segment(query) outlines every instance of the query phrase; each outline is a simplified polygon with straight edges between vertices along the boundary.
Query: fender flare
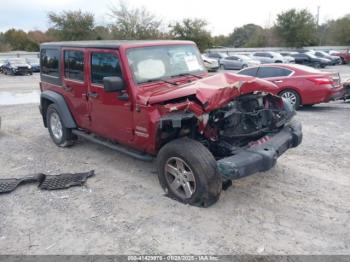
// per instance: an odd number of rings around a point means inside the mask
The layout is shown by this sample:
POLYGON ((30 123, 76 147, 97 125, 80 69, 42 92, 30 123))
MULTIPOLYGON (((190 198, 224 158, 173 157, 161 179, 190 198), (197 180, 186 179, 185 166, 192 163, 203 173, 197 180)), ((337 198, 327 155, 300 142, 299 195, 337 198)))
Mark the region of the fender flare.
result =
POLYGON ((42 114, 44 121, 46 118, 46 108, 43 107, 44 103, 44 100, 48 100, 57 105, 58 112, 66 128, 76 128, 77 126, 75 121, 71 113, 63 96, 60 94, 56 92, 48 90, 42 92, 40 96, 40 101, 42 114))

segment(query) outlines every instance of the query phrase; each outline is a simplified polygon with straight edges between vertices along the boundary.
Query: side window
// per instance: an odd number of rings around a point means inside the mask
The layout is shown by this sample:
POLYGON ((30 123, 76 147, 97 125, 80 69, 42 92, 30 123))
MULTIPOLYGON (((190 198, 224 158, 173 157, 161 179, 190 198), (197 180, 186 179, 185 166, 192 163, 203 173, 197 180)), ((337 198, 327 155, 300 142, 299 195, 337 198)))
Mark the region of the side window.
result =
POLYGON ((64 74, 65 78, 82 81, 84 81, 84 53, 81 51, 75 51, 71 50, 73 51, 64 51, 64 74))
POLYGON ((261 78, 278 77, 287 76, 291 74, 293 72, 289 70, 288 69, 272 67, 260 67, 260 68, 258 71, 257 77, 261 78))
POLYGON ((242 70, 239 72, 238 73, 238 74, 250 76, 256 77, 257 71, 258 71, 258 67, 254 67, 256 68, 250 68, 242 70))
POLYGON ((122 75, 119 60, 116 55, 107 53, 92 53, 91 58, 91 82, 95 84, 102 84, 103 82, 103 78, 106 77, 113 76, 117 76, 122 77, 122 75))
POLYGON ((50 76, 59 77, 59 50, 55 49, 43 49, 42 48, 40 57, 41 63, 41 70, 42 74, 48 75, 50 76))

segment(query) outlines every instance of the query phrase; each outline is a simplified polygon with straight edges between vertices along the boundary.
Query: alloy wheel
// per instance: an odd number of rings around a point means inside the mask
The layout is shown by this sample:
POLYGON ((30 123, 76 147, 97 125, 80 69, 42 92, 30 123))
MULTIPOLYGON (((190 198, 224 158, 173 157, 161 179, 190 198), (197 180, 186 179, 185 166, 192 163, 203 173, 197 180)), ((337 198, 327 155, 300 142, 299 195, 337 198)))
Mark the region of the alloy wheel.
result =
POLYGON ((281 97, 287 99, 294 107, 297 101, 297 98, 295 94, 292 92, 287 91, 285 92, 281 95, 281 97))
POLYGON ((52 112, 50 116, 50 127, 53 135, 57 140, 61 140, 63 135, 63 127, 59 116, 56 112, 52 112))
POLYGON ((196 184, 195 177, 191 169, 185 161, 180 158, 176 157, 172 157, 168 159, 165 165, 165 176, 167 181, 170 188, 173 192, 175 194, 179 197, 183 199, 190 199, 196 190, 196 184))

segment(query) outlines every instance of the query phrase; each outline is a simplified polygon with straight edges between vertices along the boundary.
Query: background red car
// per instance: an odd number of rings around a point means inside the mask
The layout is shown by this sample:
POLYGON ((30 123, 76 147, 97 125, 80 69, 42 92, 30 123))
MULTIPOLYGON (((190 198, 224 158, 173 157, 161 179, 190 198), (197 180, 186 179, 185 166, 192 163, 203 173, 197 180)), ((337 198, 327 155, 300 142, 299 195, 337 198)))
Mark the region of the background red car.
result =
POLYGON ((340 76, 336 73, 324 72, 307 66, 290 64, 265 64, 259 66, 246 68, 238 72, 238 74, 252 76, 265 79, 274 83, 277 87, 273 93, 281 96, 289 100, 295 108, 297 108, 302 105, 306 106, 306 105, 310 106, 319 103, 329 102, 331 100, 341 99, 344 95, 344 89, 340 81, 340 76))

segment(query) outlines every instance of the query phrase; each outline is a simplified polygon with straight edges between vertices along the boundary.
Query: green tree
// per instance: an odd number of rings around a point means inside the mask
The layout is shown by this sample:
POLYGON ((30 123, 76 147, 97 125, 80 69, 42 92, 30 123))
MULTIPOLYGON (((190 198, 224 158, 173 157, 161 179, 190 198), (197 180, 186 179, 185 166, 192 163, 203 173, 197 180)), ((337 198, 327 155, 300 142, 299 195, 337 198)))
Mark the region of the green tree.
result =
POLYGON ((22 30, 10 29, 4 33, 3 38, 4 38, 4 42, 8 44, 11 48, 13 50, 34 51, 38 51, 39 49, 39 44, 29 38, 27 33, 22 30))
POLYGON ((225 35, 217 35, 219 36, 214 36, 212 37, 212 41, 213 47, 223 47, 231 45, 229 43, 229 37, 225 35))
POLYGON ((101 40, 112 39, 111 33, 111 29, 109 27, 103 26, 96 26, 93 31, 94 31, 94 35, 96 40, 101 40))
POLYGON ((316 30, 317 28, 315 20, 313 16, 309 11, 305 9, 299 10, 293 9, 281 13, 277 16, 277 20, 275 25, 275 29, 277 33, 283 41, 285 45, 293 47, 300 47, 317 44, 316 30))
POLYGON ((115 21, 111 26, 112 31, 112 35, 116 38, 121 39, 155 39, 159 38, 162 34, 160 29, 162 21, 143 7, 139 8, 132 8, 128 6, 124 1, 120 1, 118 5, 111 8, 110 17, 115 21))
POLYGON ((94 20, 94 15, 90 13, 85 13, 79 10, 80 11, 65 11, 58 13, 50 12, 48 15, 49 21, 52 25, 50 29, 52 30, 49 32, 60 40, 87 40, 93 38, 94 20))
POLYGON ((326 23, 320 26, 320 42, 321 44, 340 45, 350 45, 350 15, 347 15, 343 17, 338 19, 329 21, 326 23))
POLYGON ((229 36, 229 43, 231 46, 238 47, 254 47, 263 46, 265 42, 263 31, 264 31, 263 28, 257 25, 253 24, 246 24, 246 25, 234 29, 234 30, 229 36))
POLYGON ((180 22, 176 22, 175 24, 169 25, 170 30, 169 34, 171 38, 175 39, 184 40, 190 40, 195 42, 198 46, 201 51, 210 48, 212 45, 212 38, 210 32, 206 30, 206 26, 208 25, 207 21, 200 19, 185 19, 180 22))

